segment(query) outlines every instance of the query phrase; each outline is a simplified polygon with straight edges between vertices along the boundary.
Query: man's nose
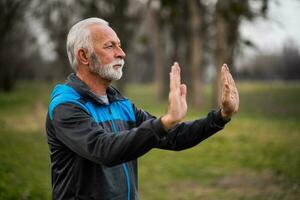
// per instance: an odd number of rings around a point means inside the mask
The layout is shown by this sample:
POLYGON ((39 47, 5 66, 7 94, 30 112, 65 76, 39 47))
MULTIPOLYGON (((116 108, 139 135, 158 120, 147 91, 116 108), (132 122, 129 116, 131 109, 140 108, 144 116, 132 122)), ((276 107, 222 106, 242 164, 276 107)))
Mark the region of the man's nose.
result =
POLYGON ((123 59, 125 59, 126 55, 122 48, 121 47, 117 47, 116 56, 117 57, 123 59))

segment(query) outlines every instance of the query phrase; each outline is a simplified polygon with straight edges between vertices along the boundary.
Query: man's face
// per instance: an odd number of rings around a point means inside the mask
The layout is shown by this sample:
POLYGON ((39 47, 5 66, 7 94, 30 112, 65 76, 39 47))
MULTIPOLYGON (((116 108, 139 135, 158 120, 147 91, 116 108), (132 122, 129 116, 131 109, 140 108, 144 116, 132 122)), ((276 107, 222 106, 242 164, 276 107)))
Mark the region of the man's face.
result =
POLYGON ((124 64, 124 60, 123 59, 119 59, 107 64, 103 65, 101 64, 100 60, 97 55, 93 52, 91 55, 91 63, 89 67, 91 72, 97 74, 104 79, 107 80, 111 81, 118 80, 122 77, 123 72, 122 69, 124 64))
POLYGON ((93 47, 94 51, 90 54, 90 69, 92 73, 96 73, 105 79, 111 81, 120 79, 122 75, 122 70, 124 63, 125 54, 121 48, 120 41, 116 34, 109 26, 101 25, 94 25, 90 27, 90 28, 93 47))

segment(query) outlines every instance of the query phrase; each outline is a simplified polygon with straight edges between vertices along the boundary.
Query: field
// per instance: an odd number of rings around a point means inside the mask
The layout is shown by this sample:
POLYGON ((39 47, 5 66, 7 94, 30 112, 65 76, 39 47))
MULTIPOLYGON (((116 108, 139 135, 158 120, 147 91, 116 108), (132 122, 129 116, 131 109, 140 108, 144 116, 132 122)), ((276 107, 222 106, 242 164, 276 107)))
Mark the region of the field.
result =
MULTIPOLYGON (((165 151, 154 149, 139 159, 139 191, 141 200, 196 200, 200 199, 211 200, 267 200, 295 200, 300 198, 300 82, 289 83, 279 82, 266 83, 258 82, 254 83, 240 82, 238 86, 241 100, 240 111, 223 130, 194 148, 180 152, 165 151)), ((53 84, 20 83, 16 90, 9 94, 0 93, 0 200, 33 199, 51 199, 51 185, 49 153, 44 128, 44 123, 50 91, 53 84)), ((153 87, 148 85, 131 85, 126 89, 126 94, 138 106, 158 116, 166 110, 166 102, 159 102, 154 99, 153 87)), ((210 109, 210 89, 208 86, 205 91, 204 104, 202 108, 189 108, 188 120, 205 116, 210 109)))

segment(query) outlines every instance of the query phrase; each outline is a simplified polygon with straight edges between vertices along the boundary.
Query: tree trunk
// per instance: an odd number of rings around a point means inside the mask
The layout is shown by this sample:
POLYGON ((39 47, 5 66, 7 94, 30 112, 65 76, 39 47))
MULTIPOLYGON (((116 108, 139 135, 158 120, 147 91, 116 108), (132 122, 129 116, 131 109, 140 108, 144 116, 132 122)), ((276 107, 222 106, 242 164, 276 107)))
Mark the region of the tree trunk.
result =
POLYGON ((190 62, 189 60, 190 66, 191 88, 191 97, 192 103, 194 106, 198 106, 198 107, 202 105, 202 95, 203 85, 200 74, 204 70, 201 70, 202 59, 203 53, 202 48, 201 31, 200 33, 201 27, 201 18, 199 10, 199 4, 198 6, 196 0, 191 0, 186 3, 188 3, 188 7, 190 14, 189 27, 190 25, 190 41, 189 39, 190 45, 190 62))
POLYGON ((234 78, 236 76, 237 72, 237 70, 235 64, 235 54, 238 49, 238 43, 240 39, 239 31, 240 23, 240 18, 241 17, 237 16, 233 19, 232 19, 226 23, 227 27, 227 30, 230 30, 230 34, 227 34, 227 55, 226 62, 230 68, 230 71, 234 78))
POLYGON ((162 99, 163 97, 163 86, 164 88, 163 81, 163 76, 164 72, 163 67, 161 45, 160 31, 159 20, 159 14, 158 10, 159 8, 155 5, 156 1, 150 1, 149 5, 150 11, 149 9, 150 19, 151 33, 153 41, 154 49, 154 78, 156 95, 158 99, 162 99))
POLYGON ((213 85, 213 107, 215 108, 219 106, 221 101, 220 96, 220 68, 224 63, 226 60, 226 48, 227 50, 226 43, 226 27, 225 20, 222 14, 222 2, 225 2, 221 0, 217 1, 216 14, 216 20, 215 24, 216 32, 216 43, 215 56, 216 74, 213 85))

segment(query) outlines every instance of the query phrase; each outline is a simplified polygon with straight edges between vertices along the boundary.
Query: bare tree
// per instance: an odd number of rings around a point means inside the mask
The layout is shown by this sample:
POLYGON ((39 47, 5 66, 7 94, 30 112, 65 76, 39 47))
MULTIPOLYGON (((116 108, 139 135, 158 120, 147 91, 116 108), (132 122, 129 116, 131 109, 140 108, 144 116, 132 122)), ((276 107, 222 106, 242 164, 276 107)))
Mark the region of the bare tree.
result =
POLYGON ((219 83, 220 77, 220 71, 218 68, 225 62, 227 57, 226 54, 227 47, 226 38, 226 29, 225 20, 223 14, 222 9, 226 3, 225 1, 219 0, 216 5, 216 11, 215 16, 216 20, 215 24, 216 28, 216 42, 215 57, 215 61, 217 69, 216 70, 216 75, 214 80, 213 95, 213 105, 216 106, 220 105, 220 101, 219 97, 220 91, 220 81, 219 83))
POLYGON ((66 76, 71 70, 68 60, 66 49, 66 42, 67 34, 71 25, 75 23, 79 18, 80 10, 79 5, 74 2, 76 1, 67 1, 51 0, 53 1, 47 0, 37 0, 36 8, 34 12, 35 17, 40 21, 48 35, 51 42, 54 43, 54 51, 56 54, 56 58, 52 64, 53 66, 52 70, 55 71, 55 76, 61 78, 66 76))
POLYGON ((161 39, 160 34, 161 36, 160 27, 160 19, 159 14, 160 2, 155 0, 149 0, 148 4, 150 20, 150 26, 152 39, 154 50, 154 81, 156 90, 156 95, 158 99, 162 99, 163 97, 163 91, 164 93, 163 86, 164 83, 163 78, 163 72, 164 74, 163 67, 162 55, 161 44, 161 39))
POLYGON ((188 2, 188 9, 190 14, 189 25, 190 41, 189 39, 190 55, 189 57, 190 61, 190 68, 191 86, 191 90, 192 104, 195 106, 202 106, 203 90, 203 82, 201 79, 201 75, 203 71, 203 46, 202 41, 203 43, 203 38, 201 33, 203 21, 203 16, 205 7, 200 1, 192 0, 188 2))
POLYGON ((24 18, 26 12, 31 2, 32 1, 12 0, 0 0, 0 22, 1 20, 0 27, 0 90, 7 91, 12 90, 15 84, 17 73, 17 68, 21 66, 24 59, 24 52, 22 48, 24 43, 28 39, 24 36, 28 35, 28 31, 25 26, 26 24, 24 18))
MULTIPOLYGON (((125 51, 128 49, 134 34, 134 28, 133 24, 137 22, 138 11, 130 12, 129 10, 129 6, 135 7, 130 4, 129 0, 114 0, 108 1, 104 0, 100 1, 88 0, 77 0, 79 1, 71 0, 67 1, 53 0, 52 1, 46 0, 39 0, 40 3, 36 12, 36 16, 41 20, 51 39, 55 44, 55 51, 57 55, 57 59, 54 65, 60 76, 64 77, 71 72, 71 68, 69 66, 67 55, 65 47, 66 39, 69 28, 78 21, 90 17, 99 17, 108 21, 115 31, 116 31, 122 42, 122 47, 125 51)), ((125 77, 116 83, 119 89, 123 91, 125 77)))
POLYGON ((236 68, 234 63, 235 53, 236 52, 240 42, 243 41, 240 37, 239 30, 242 20, 253 20, 254 18, 262 16, 265 17, 268 9, 269 0, 260 0, 261 5, 259 9, 253 8, 250 4, 249 0, 218 0, 215 7, 215 46, 215 56, 216 74, 214 82, 213 97, 213 107, 219 105, 221 99, 218 99, 220 90, 219 87, 220 66, 224 63, 230 64, 229 65, 233 75, 236 76, 236 68))

